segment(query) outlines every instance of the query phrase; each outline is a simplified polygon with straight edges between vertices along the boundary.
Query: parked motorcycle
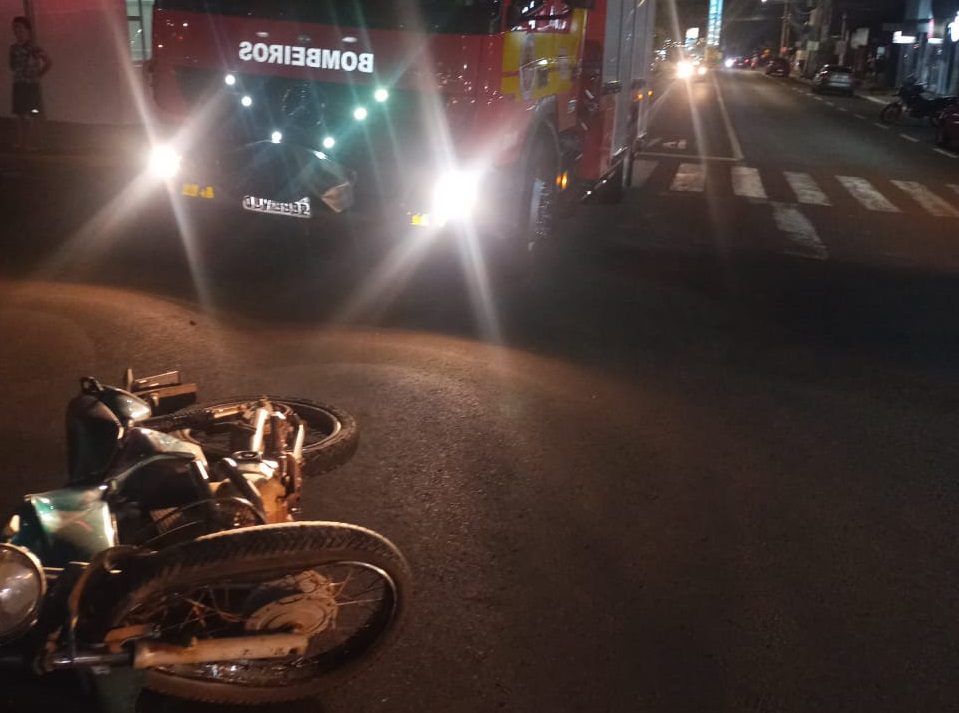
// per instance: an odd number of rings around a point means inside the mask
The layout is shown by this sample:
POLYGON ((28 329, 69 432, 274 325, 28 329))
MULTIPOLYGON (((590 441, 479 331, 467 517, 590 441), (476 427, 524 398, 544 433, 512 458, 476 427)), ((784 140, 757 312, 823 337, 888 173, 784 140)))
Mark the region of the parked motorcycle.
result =
POLYGON ((879 117, 882 122, 887 124, 897 122, 906 111, 910 117, 921 119, 927 117, 933 126, 938 126, 940 114, 946 108, 956 103, 957 97, 930 97, 924 96, 925 86, 914 82, 906 82, 897 92, 898 99, 885 106, 881 111, 879 117))
POLYGON ((105 709, 130 711, 141 686, 176 696, 218 703, 260 703, 309 697, 350 675, 394 637, 410 587, 410 570, 399 550, 381 535, 354 525, 331 522, 295 522, 303 476, 329 470, 349 458, 357 444, 355 421, 341 410, 304 400, 271 397, 239 398, 196 407, 196 385, 183 384, 177 371, 137 381, 129 372, 122 389, 82 378, 81 392, 67 407, 68 473, 65 488, 26 496, 0 531, 0 664, 39 674, 74 668, 91 674, 105 709))

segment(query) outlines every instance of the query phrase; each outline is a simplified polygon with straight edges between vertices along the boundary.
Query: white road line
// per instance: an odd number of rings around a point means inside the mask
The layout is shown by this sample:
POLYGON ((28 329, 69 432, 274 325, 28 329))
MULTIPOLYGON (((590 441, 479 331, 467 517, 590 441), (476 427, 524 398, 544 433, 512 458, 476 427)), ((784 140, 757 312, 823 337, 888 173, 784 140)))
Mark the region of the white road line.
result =
POLYGON ((891 102, 889 102, 887 100, 862 94, 858 95, 867 100, 884 106, 891 102))
POLYGON ((940 154, 948 157, 954 159, 958 156, 945 150, 938 148, 933 148, 933 152, 934 151, 940 154))
POLYGON ((833 102, 829 101, 827 101, 823 102, 828 106, 833 107, 836 105, 833 102))
POLYGON ((737 160, 741 160, 744 156, 741 145, 734 129, 728 113, 724 99, 717 80, 715 74, 711 75, 717 98, 721 115, 723 119, 729 140, 733 155, 737 160))
POLYGON ((845 176, 836 176, 836 178, 857 201, 869 210, 893 213, 902 212, 890 202, 866 180, 861 178, 845 176))
POLYGON ((959 211, 944 200, 929 190, 922 183, 911 181, 892 180, 891 183, 896 186, 916 201, 921 207, 934 216, 959 218, 959 211))
POLYGON ((859 119, 865 120, 866 118, 865 116, 857 113, 853 115, 859 119))
POLYGON ((699 161, 710 162, 716 161, 723 162, 739 162, 741 159, 730 157, 702 156, 698 155, 660 152, 644 151, 639 155, 645 157, 668 158, 674 159, 681 158, 699 161))
POLYGON ((899 136, 904 139, 911 142, 919 142, 919 139, 913 136, 908 135, 906 134, 900 133, 899 136))
POLYGON ((773 217, 778 228, 801 248, 795 254, 819 260, 826 260, 828 256, 828 251, 820 239, 814 226, 808 219, 796 206, 773 202, 773 217))
POLYGON ((632 173, 631 187, 638 188, 643 186, 657 166, 659 165, 659 161, 650 161, 637 159, 633 162, 632 173))
POLYGON ((743 197, 759 199, 764 200, 768 198, 759 173, 758 169, 742 166, 733 166, 731 169, 732 184, 735 195, 743 197))
POLYGON ((695 164, 691 163, 681 163, 678 168, 671 185, 670 190, 674 191, 689 192, 701 192, 704 190, 705 178, 705 166, 699 163, 695 164))
POLYGON ((873 125, 879 128, 884 130, 888 130, 890 127, 887 125, 876 122, 873 122, 873 125))
POLYGON ((838 111, 843 112, 848 112, 848 109, 844 107, 838 107, 838 111))
POLYGON ((810 175, 805 173, 793 172, 784 172, 784 176, 795 194, 797 199, 800 203, 825 206, 830 206, 831 203, 826 195, 810 175))

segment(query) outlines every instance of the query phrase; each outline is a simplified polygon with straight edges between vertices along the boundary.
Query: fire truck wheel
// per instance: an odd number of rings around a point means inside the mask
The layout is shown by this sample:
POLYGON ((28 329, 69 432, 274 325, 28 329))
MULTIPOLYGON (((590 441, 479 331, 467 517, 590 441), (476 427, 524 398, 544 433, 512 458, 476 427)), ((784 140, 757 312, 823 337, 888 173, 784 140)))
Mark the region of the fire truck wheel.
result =
POLYGON ((560 171, 560 157, 555 137, 543 130, 536 139, 529 154, 521 185, 519 209, 515 247, 527 257, 541 251, 554 235, 558 206, 558 194, 557 177, 560 171))

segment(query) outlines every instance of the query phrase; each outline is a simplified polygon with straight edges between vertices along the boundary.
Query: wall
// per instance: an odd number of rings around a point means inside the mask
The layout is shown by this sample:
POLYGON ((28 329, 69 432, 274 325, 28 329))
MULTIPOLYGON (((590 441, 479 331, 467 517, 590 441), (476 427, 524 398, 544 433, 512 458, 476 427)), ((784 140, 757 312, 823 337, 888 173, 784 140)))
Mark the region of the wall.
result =
POLYGON ((38 42, 47 52, 53 63, 52 69, 42 80, 45 109, 48 120, 95 124, 128 124, 140 122, 134 97, 142 85, 141 71, 133 65, 130 56, 125 4, 117 0, 28 0, 31 9, 38 42))

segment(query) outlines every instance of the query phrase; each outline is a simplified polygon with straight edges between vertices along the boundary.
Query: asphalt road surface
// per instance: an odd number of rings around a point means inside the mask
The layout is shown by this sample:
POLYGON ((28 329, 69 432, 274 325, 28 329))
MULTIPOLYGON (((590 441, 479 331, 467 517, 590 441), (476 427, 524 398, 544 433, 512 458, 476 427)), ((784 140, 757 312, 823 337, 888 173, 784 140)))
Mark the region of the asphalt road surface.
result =
MULTIPOLYGON (((305 517, 355 522, 387 534, 409 557, 416 576, 415 600, 400 643, 349 685, 284 711, 612 711, 946 711, 959 701, 959 512, 957 271, 959 264, 959 159, 933 150, 928 128, 876 126, 879 105, 862 98, 814 98, 804 85, 744 71, 666 87, 655 106, 650 138, 623 206, 582 206, 531 280, 484 279, 468 251, 394 232, 371 239, 356 225, 321 246, 305 238, 226 229, 185 236, 165 211, 142 208, 137 181, 85 159, 0 160, 0 209, 5 220, 0 316, 5 478, 0 506, 9 507, 21 492, 56 488, 65 469, 61 411, 83 373, 116 380, 128 365, 143 373, 179 367, 209 399, 251 392, 281 393, 333 402, 355 413, 362 427, 362 449, 348 465, 306 485, 305 517)), ((59 681, 44 687, 21 681, 0 690, 0 709, 77 706, 75 690, 59 681)), ((144 697, 144 711, 223 710, 144 697)))

